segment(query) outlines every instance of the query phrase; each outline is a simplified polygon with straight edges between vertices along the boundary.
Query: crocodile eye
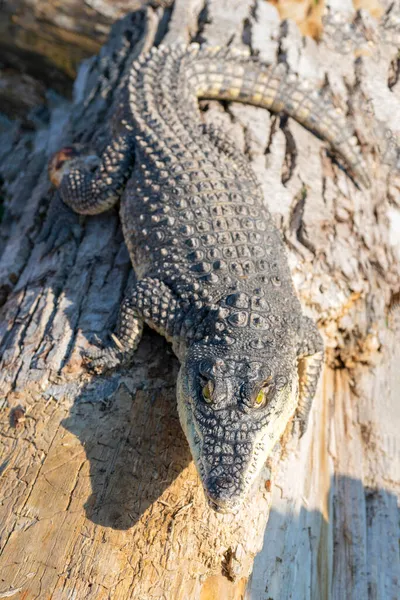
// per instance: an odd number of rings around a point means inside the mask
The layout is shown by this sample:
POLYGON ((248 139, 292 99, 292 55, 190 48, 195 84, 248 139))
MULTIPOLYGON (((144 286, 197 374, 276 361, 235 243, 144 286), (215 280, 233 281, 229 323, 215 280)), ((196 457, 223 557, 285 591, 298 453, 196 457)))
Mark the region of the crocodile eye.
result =
POLYGON ((271 389, 271 377, 269 377, 260 390, 257 395, 254 402, 254 406, 257 408, 264 406, 267 401, 269 393, 270 393, 271 389))
POLYGON ((208 381, 204 386, 202 389, 202 394, 204 399, 207 403, 211 403, 212 401, 212 395, 214 387, 212 382, 208 381))
POLYGON ((265 401, 266 397, 266 391, 263 387, 263 389, 261 389, 257 396, 255 400, 255 406, 259 407, 263 405, 265 401))

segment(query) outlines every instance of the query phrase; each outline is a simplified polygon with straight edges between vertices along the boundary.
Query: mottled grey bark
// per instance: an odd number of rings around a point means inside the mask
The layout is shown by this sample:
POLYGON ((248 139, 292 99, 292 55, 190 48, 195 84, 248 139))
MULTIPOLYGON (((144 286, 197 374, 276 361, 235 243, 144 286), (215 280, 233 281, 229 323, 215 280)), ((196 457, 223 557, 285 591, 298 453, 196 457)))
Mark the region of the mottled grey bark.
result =
POLYGON ((178 1, 173 12, 149 8, 118 22, 100 56, 83 63, 76 82, 74 104, 55 100, 28 131, 7 122, 1 125, 0 162, 4 212, 0 241, 0 283, 2 295, 1 348, 2 439, 0 596, 33 598, 194 599, 242 597, 256 553, 261 549, 265 524, 272 514, 246 597, 254 599, 395 598, 399 575, 397 503, 399 488, 398 414, 390 408, 400 387, 396 370, 396 301, 399 290, 400 178, 396 163, 400 122, 400 89, 395 6, 379 27, 362 14, 355 23, 344 1, 334 3, 322 44, 302 39, 293 23, 279 23, 274 7, 263 1, 178 1), (133 58, 164 36, 167 44, 178 38, 217 44, 248 44, 270 62, 278 60, 329 95, 350 114, 374 181, 371 190, 359 190, 328 154, 325 145, 296 124, 257 108, 208 102, 204 120, 224 125, 253 163, 265 192, 265 199, 284 236, 298 293, 309 314, 318 320, 327 343, 327 367, 314 406, 308 432, 300 442, 288 431, 240 516, 216 515, 208 509, 174 408, 177 362, 164 340, 147 330, 131 369, 95 378, 85 373, 80 352, 110 330, 131 271, 116 212, 81 220, 61 206, 48 180, 45 164, 53 152, 67 143, 78 141, 101 151, 116 92, 133 58))

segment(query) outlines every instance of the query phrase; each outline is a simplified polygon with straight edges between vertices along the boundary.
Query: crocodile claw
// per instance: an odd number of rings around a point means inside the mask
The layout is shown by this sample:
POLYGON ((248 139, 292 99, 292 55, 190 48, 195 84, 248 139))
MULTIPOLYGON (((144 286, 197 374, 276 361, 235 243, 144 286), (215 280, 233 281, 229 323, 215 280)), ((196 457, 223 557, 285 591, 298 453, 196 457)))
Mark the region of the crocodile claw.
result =
POLYGON ((104 348, 96 348, 85 350, 82 357, 85 365, 90 371, 97 373, 101 373, 105 371, 114 369, 122 363, 123 356, 120 350, 114 347, 109 346, 104 348))
POLYGON ((96 347, 85 350, 82 354, 83 361, 87 368, 89 370, 96 373, 101 373, 121 366, 125 366, 130 363, 134 354, 134 349, 124 348, 117 338, 112 333, 112 343, 103 347, 96 347))

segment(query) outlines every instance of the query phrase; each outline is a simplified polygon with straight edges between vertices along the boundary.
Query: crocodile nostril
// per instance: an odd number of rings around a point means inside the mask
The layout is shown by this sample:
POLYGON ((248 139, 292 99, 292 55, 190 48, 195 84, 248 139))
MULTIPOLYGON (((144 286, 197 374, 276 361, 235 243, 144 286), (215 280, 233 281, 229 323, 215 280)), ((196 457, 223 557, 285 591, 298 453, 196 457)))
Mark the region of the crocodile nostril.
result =
POLYGON ((234 487, 234 482, 235 484, 234 478, 228 475, 229 476, 220 476, 216 478, 215 477, 214 485, 223 489, 228 489, 234 487))
POLYGON ((216 500, 223 497, 228 497, 227 493, 234 492, 237 488, 237 483, 234 477, 228 474, 229 475, 222 475, 210 477, 207 483, 208 494, 214 499, 216 500))
POLYGON ((237 480, 231 475, 225 474, 214 476, 209 476, 206 482, 205 489, 209 504, 212 508, 218 512, 227 513, 232 513, 236 512, 241 503, 241 489, 237 480))

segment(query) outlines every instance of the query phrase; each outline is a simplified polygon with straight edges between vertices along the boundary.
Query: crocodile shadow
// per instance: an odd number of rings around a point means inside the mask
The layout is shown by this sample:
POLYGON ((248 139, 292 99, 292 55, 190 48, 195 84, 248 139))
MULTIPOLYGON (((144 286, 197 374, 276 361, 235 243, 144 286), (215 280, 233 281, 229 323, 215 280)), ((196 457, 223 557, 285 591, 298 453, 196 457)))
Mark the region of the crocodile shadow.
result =
POLYGON ((176 407, 175 386, 178 364, 164 339, 150 331, 146 331, 131 370, 119 370, 105 377, 96 377, 85 388, 75 401, 69 415, 62 422, 63 427, 78 437, 85 450, 90 467, 90 480, 92 492, 84 505, 87 518, 97 524, 119 530, 129 529, 137 522, 149 507, 159 500, 165 491, 191 460, 190 451, 180 425, 176 407))

